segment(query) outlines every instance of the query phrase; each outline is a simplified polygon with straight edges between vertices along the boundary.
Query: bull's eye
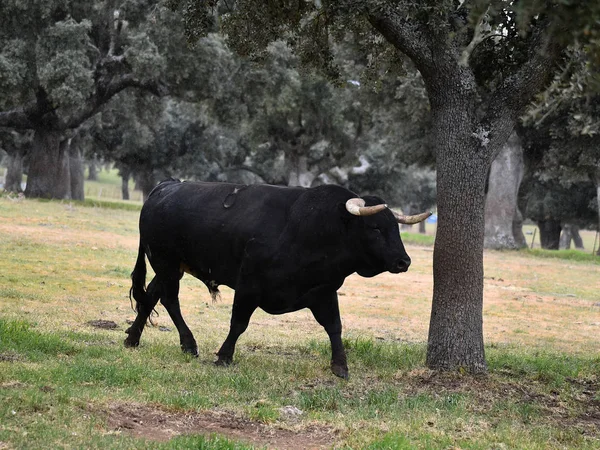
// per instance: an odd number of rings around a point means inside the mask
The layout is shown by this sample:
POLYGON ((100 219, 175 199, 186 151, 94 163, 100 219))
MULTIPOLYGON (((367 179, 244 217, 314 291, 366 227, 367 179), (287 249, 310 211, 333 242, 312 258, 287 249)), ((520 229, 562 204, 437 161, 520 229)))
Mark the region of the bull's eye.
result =
POLYGON ((381 229, 377 228, 373 228, 373 232, 374 231, 379 234, 383 233, 381 231, 381 229))

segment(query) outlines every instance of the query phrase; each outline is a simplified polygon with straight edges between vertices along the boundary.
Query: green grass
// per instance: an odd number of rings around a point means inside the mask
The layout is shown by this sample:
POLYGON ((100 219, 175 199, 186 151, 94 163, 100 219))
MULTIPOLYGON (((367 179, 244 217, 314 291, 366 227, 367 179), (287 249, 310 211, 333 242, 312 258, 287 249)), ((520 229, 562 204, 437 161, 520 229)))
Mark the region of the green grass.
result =
MULTIPOLYGON (((511 343, 486 346, 489 374, 484 377, 436 373, 425 369, 426 343, 374 338, 367 328, 347 331, 344 338, 351 373, 349 381, 337 380, 329 371, 330 345, 323 331, 304 333, 302 323, 277 327, 259 312, 238 345, 234 365, 224 368, 213 366, 214 353, 227 332, 231 304, 226 300, 213 305, 204 289, 187 277, 182 280, 182 306, 199 343, 199 359, 180 352, 178 335, 161 306, 158 322, 172 331, 149 326, 138 349, 123 348, 127 318, 133 317, 127 296, 137 243, 137 210, 111 208, 101 203, 92 208, 72 202, 15 201, 0 197, 0 448, 106 448, 117 449, 168 448, 243 449, 252 447, 239 438, 260 426, 275 436, 282 428, 302 433, 295 444, 316 435, 327 436, 326 444, 337 448, 360 449, 516 448, 521 449, 571 448, 591 449, 600 447, 598 425, 591 420, 600 401, 599 387, 600 359, 597 352, 564 353, 549 346, 537 347, 511 343), (174 414, 182 424, 192 415, 211 413, 244 418, 237 435, 226 437, 201 430, 162 441, 137 437, 126 428, 118 431, 108 418, 115 405, 141 406, 157 413, 174 414), (86 324, 93 319, 114 320, 116 330, 99 330, 86 324), (281 409, 292 405, 303 414, 290 420, 281 409)), ((533 251, 527 258, 542 258, 533 251)), ((599 312, 588 308, 589 317, 599 312)), ((594 266, 582 259, 578 264, 594 266)))
MULTIPOLYGON (((487 448, 494 442, 503 442, 510 448, 594 448, 595 439, 580 433, 565 434, 557 414, 565 414, 563 408, 549 409, 549 401, 570 406, 563 420, 573 422, 582 411, 578 401, 586 381, 595 379, 600 370, 600 356, 578 357, 558 353, 533 351, 516 347, 487 348, 491 374, 484 378, 455 375, 436 375, 423 370, 424 346, 384 343, 362 338, 347 341, 354 377, 346 383, 321 372, 328 358, 323 341, 297 345, 292 358, 269 354, 243 356, 233 367, 222 369, 183 355, 176 348, 157 343, 131 351, 114 342, 113 332, 93 332, 45 331, 26 321, 0 319, 0 397, 3 406, 0 410, 0 440, 19 448, 53 448, 65 440, 73 447, 145 448, 147 442, 126 436, 106 434, 106 425, 101 412, 109 403, 134 401, 184 411, 195 411, 215 407, 237 410, 254 420, 268 424, 279 420, 279 408, 290 404, 304 411, 305 420, 346 429, 345 443, 352 448, 439 448, 451 445, 469 448, 487 448), (380 429, 382 425, 388 430, 382 438, 380 429), (359 423, 361 430, 351 431, 359 423)), ((229 440, 196 436, 181 436, 165 444, 156 444, 156 448, 247 448, 229 440)))
POLYGON ((433 246, 435 241, 435 236, 433 235, 427 234, 413 233, 401 231, 402 240, 404 244, 408 244, 426 246, 433 246))
POLYGON ((557 258, 572 261, 576 261, 595 264, 600 264, 600 256, 575 249, 565 250, 555 250, 533 249, 523 249, 518 252, 525 254, 530 255, 536 258, 557 258))
MULTIPOLYGON (((106 201, 121 200, 122 196, 121 186, 122 182, 121 178, 118 174, 118 170, 114 169, 108 170, 99 170, 98 172, 96 181, 90 181, 86 179, 84 187, 85 198, 90 199, 106 201)), ((129 183, 130 201, 132 203, 142 204, 142 193, 134 189, 135 184, 131 179, 129 183)))

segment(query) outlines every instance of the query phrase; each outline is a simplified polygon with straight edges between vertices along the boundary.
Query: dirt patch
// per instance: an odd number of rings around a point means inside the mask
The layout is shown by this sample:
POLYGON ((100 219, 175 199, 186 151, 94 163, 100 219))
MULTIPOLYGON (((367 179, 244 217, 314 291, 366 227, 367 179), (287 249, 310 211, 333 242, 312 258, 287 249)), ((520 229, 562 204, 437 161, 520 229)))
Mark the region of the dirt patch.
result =
POLYGON ((96 328, 105 329, 114 329, 118 328, 118 324, 113 321, 107 320, 93 320, 86 322, 86 324, 96 328))
POLYGON ((108 426, 113 430, 127 433, 139 438, 157 441, 166 441, 176 436, 186 434, 199 434, 208 435, 214 433, 230 439, 245 442, 252 445, 277 449, 312 449, 331 448, 336 438, 335 430, 326 427, 311 425, 296 429, 289 429, 274 425, 268 425, 246 419, 228 411, 171 411, 154 406, 128 403, 118 403, 109 406, 108 410, 103 412, 107 417, 108 426))
POLYGON ((12 352, 3 352, 1 353, 0 354, 0 361, 13 362, 19 361, 21 359, 20 355, 17 354, 12 352))

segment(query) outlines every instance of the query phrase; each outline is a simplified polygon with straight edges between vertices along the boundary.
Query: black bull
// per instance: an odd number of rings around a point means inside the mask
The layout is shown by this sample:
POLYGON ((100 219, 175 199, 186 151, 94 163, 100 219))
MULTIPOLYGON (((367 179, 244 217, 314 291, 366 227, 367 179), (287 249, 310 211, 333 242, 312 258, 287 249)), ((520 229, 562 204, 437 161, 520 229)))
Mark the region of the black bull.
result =
POLYGON ((271 314, 282 314, 308 307, 329 335, 332 351, 331 369, 335 375, 346 378, 348 374, 347 361, 341 337, 342 330, 337 294, 346 277, 355 272, 364 277, 372 277, 385 271, 397 273, 406 271, 411 263, 399 235, 398 223, 415 223, 426 218, 428 213, 415 216, 401 216, 387 208, 380 198, 368 196, 361 199, 345 188, 329 185, 309 189, 263 185, 246 186, 220 183, 186 182, 170 180, 160 183, 152 192, 141 210, 139 251, 132 277, 131 294, 136 302, 137 318, 127 331, 126 346, 137 347, 144 327, 159 298, 179 331, 182 350, 198 355, 197 344, 181 313, 178 296, 180 280, 185 272, 203 281, 214 296, 220 284, 235 290, 229 334, 218 352, 216 364, 226 365, 232 362, 236 341, 245 330, 254 311, 258 307, 271 314), (146 255, 156 274, 145 290, 146 255))

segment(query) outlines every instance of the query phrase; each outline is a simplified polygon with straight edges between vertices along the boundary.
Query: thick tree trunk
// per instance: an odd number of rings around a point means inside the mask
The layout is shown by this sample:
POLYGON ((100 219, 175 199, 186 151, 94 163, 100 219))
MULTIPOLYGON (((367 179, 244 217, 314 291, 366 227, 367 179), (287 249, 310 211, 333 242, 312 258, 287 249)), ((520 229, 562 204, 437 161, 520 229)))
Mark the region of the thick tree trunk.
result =
MULTIPOLYGON (((446 91, 437 98, 430 95, 434 128, 434 140, 437 162, 437 190, 438 224, 433 258, 434 288, 427 349, 427 366, 432 369, 449 370, 464 369, 472 373, 486 372, 482 322, 483 294, 483 251, 484 229, 485 187, 489 164, 481 152, 481 142, 473 137, 471 107, 466 92, 449 92, 448 87, 443 87, 437 92, 446 91)), ((456 82, 451 89, 460 90, 461 84, 456 82)))
MULTIPOLYGON (((600 167, 598 167, 594 176, 594 180, 596 184, 597 197, 598 209, 598 229, 600 232, 600 167)), ((600 245, 599 243, 598 248, 596 253, 599 257, 600 255, 600 245)))
POLYGON ((121 168, 120 173, 122 180, 122 184, 121 188, 122 192, 122 199, 125 200, 130 200, 129 187, 130 172, 126 170, 122 169, 121 168))
POLYGON ((571 241, 573 238, 572 227, 570 224, 566 224, 562 227, 562 231, 559 240, 559 249, 570 249, 571 247, 571 241))
POLYGON ((63 137, 61 132, 40 128, 35 130, 29 160, 29 167, 27 185, 25 191, 25 195, 30 198, 43 198, 70 199, 70 181, 69 158, 67 142, 63 137))
POLYGON ((523 153, 521 141, 514 131, 492 164, 489 176, 488 190, 485 208, 485 233, 484 244, 485 248, 498 249, 515 249, 523 246, 514 235, 515 216, 519 214, 517 204, 519 188, 522 180, 524 170, 523 153))
POLYGON ((143 195, 143 201, 145 202, 153 188, 155 187, 156 183, 156 179, 154 173, 151 171, 144 172, 138 173, 136 178, 137 184, 142 191, 143 195))
POLYGON ((69 153, 71 196, 72 200, 78 200, 83 201, 85 197, 84 188, 84 177, 85 179, 84 170, 85 172, 84 163, 80 149, 80 140, 78 136, 76 136, 70 140, 69 146, 69 153))
POLYGON ((562 229, 560 221, 552 219, 546 219, 548 220, 538 221, 538 227, 540 231, 540 239, 542 249, 554 250, 558 250, 559 248, 561 229, 562 229))
POLYGON ((517 206, 513 220, 512 229, 513 227, 513 234, 517 248, 523 248, 527 247, 527 242, 525 236, 523 232, 523 218, 522 214, 520 210, 517 206))
POLYGON ((22 192, 23 164, 23 153, 20 149, 12 153, 8 153, 7 164, 7 170, 4 185, 4 191, 18 193, 22 192))

